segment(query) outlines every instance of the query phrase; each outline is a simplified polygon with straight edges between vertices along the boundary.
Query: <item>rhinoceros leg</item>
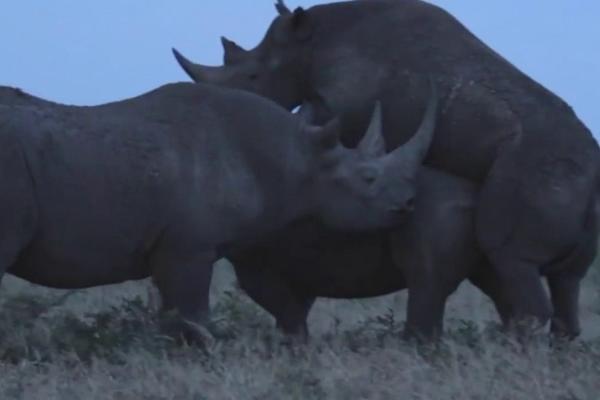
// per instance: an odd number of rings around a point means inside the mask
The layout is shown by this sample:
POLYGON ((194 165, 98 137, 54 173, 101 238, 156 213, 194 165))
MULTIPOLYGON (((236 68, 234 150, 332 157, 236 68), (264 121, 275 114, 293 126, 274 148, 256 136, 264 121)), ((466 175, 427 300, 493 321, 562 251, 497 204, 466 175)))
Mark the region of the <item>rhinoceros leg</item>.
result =
POLYGON ((427 285, 411 285, 409 281, 409 293, 407 311, 407 318, 405 326, 404 337, 408 339, 411 338, 427 341, 440 337, 443 331, 443 321, 446 301, 448 296, 457 288, 443 287, 441 285, 433 284, 433 280, 427 285))
POLYGON ((556 335, 573 339, 579 335, 581 331, 579 322, 578 307, 580 288, 581 282, 597 255, 597 207, 595 203, 599 200, 595 198, 589 208, 588 223, 578 245, 566 257, 555 264, 545 267, 545 271, 551 294, 554 311, 551 326, 551 332, 556 335))
POLYGON ((297 337, 304 341, 308 340, 309 334, 307 323, 308 315, 316 298, 307 296, 300 296, 296 294, 296 295, 287 299, 283 307, 278 305, 276 310, 275 308, 276 304, 272 302, 264 307, 268 310, 270 309, 276 312, 271 314, 275 315, 277 328, 284 333, 290 335, 297 337))
POLYGON ((513 313, 509 302, 506 296, 505 290, 501 286, 500 281, 491 266, 483 266, 469 277, 470 282, 491 299, 500 318, 504 326, 508 326, 513 313))
POLYGON ((517 323, 534 320, 540 325, 545 325, 552 315, 552 306, 541 280, 541 267, 552 263, 574 248, 580 240, 588 211, 589 200, 595 191, 596 165, 593 158, 583 154, 575 154, 573 159, 563 156, 559 159, 536 150, 545 143, 528 143, 524 137, 517 149, 512 145, 502 150, 481 190, 477 215, 477 233, 479 242, 496 272, 510 302, 517 323))
POLYGON ((529 262, 510 257, 505 258, 500 255, 495 255, 490 258, 499 277, 499 284, 504 290, 508 305, 503 307, 504 313, 503 321, 512 328, 518 328, 518 333, 527 333, 523 330, 535 330, 545 325, 552 315, 552 306, 542 282, 538 269, 539 265, 529 262))
POLYGON ((554 309, 554 313, 551 324, 551 329, 552 333, 560 337, 564 337, 573 339, 580 335, 581 331, 579 322, 578 305, 581 281, 579 277, 559 273, 547 277, 548 282, 551 292, 554 309))
POLYGON ((276 320, 277 328, 286 334, 298 337, 305 341, 308 337, 307 316, 315 300, 315 296, 299 293, 293 289, 288 280, 278 274, 276 269, 265 267, 241 265, 239 263, 235 267, 236 274, 241 288, 247 293, 249 297, 273 316, 276 320))
MULTIPOLYGON (((418 226, 413 229, 400 230, 390 235, 393 265, 389 268, 397 268, 403 271, 408 291, 407 317, 405 325, 404 336, 407 340, 413 338, 420 340, 428 341, 435 339, 441 335, 443 330, 443 321, 446 299, 458 286, 464 278, 463 273, 453 274, 448 274, 444 260, 447 256, 448 252, 441 248, 436 246, 435 241, 430 237, 431 232, 425 227, 418 226)), ((443 236, 445 232, 436 231, 433 235, 439 234, 443 236)), ((454 227, 450 223, 446 227, 454 227)))
POLYGON ((37 220, 37 211, 32 179, 20 145, 7 134, 0 134, 0 280, 5 272, 15 265, 20 254, 32 238, 34 233, 37 220))
POLYGON ((209 291, 213 268, 213 264, 216 260, 216 255, 214 251, 201 251, 177 245, 171 246, 162 246, 154 251, 150 259, 154 282, 161 294, 163 314, 169 315, 163 328, 170 333, 181 336, 190 343, 202 344, 212 338, 205 328, 209 318, 209 291))

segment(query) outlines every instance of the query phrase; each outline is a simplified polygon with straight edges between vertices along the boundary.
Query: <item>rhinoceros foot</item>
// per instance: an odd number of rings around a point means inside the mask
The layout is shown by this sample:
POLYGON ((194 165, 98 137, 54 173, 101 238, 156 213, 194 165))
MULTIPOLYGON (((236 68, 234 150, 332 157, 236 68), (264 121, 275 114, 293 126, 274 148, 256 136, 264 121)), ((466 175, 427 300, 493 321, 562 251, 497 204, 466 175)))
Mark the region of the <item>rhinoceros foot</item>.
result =
POLYGON ((160 327, 162 332, 166 335, 173 338, 180 343, 201 347, 207 350, 215 346, 216 340, 214 336, 207 327, 200 323, 191 321, 184 318, 176 311, 171 311, 167 312, 163 312, 160 317, 160 327))

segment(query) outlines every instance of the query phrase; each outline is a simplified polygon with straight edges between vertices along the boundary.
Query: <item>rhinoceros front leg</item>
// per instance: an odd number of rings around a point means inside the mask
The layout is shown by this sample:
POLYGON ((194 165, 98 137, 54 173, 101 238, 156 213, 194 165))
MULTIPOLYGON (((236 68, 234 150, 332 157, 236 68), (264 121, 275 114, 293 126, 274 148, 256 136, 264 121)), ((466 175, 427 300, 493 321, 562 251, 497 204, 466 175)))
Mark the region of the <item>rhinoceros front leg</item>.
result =
POLYGON ((254 301, 272 315, 276 320, 277 328, 284 333, 298 338, 305 342, 308 338, 307 318, 316 297, 294 291, 289 281, 277 273, 277 269, 254 265, 250 266, 237 262, 235 269, 240 286, 248 295, 254 301))
POLYGON ((153 280, 161 295, 162 300, 163 328, 168 334, 172 334, 194 344, 203 344, 213 338, 205 328, 209 320, 209 289, 212 276, 213 264, 216 260, 216 255, 214 251, 200 251, 196 249, 183 248, 176 246, 157 249, 152 256, 150 261, 153 273, 153 280))

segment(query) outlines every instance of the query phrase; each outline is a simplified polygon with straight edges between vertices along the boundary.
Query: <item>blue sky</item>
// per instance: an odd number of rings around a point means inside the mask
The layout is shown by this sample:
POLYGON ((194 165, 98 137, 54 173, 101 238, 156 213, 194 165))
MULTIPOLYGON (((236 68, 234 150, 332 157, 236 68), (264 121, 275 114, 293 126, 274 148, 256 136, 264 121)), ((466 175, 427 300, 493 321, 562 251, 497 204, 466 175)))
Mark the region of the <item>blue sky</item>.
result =
MULTIPOLYGON (((168 82, 188 79, 171 57, 170 48, 175 46, 191 58, 210 64, 220 64, 222 57, 219 36, 225 35, 249 48, 259 42, 275 13, 272 0, 178 0, 170 2, 162 0, 115 0, 93 1, 59 0, 28 0, 24 1, 5 1, 2 6, 2 22, 0 26, 0 84, 20 87, 27 91, 51 100, 73 104, 96 104, 136 95, 168 82)), ((600 137, 600 25, 600 0, 431 0, 448 10, 488 44, 524 71, 569 102, 584 122, 600 137)), ((289 7, 302 6, 306 7, 323 2, 306 0, 287 0, 289 7)))

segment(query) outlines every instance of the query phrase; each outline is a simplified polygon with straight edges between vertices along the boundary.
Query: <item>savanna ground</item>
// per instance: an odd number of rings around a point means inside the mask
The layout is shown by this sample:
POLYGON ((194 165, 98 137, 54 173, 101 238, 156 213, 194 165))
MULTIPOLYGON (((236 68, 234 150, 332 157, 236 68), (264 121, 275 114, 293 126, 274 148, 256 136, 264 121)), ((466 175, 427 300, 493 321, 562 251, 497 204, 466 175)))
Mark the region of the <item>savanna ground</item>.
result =
POLYGON ((40 288, 11 277, 4 278, 0 299, 0 399, 52 400, 141 399, 239 400, 322 399, 565 399, 600 399, 600 268, 596 266, 586 279, 582 308, 584 338, 573 343, 550 343, 545 335, 533 339, 524 346, 499 333, 491 304, 466 283, 452 296, 447 309, 445 341, 434 347, 417 347, 398 339, 404 316, 406 292, 366 301, 317 301, 309 321, 313 338, 308 346, 285 346, 273 328, 273 320, 236 288, 228 265, 222 261, 217 267, 211 294, 214 318, 221 336, 207 351, 178 345, 160 334, 155 317, 158 296, 147 282, 136 282, 81 291, 62 291, 40 288))

